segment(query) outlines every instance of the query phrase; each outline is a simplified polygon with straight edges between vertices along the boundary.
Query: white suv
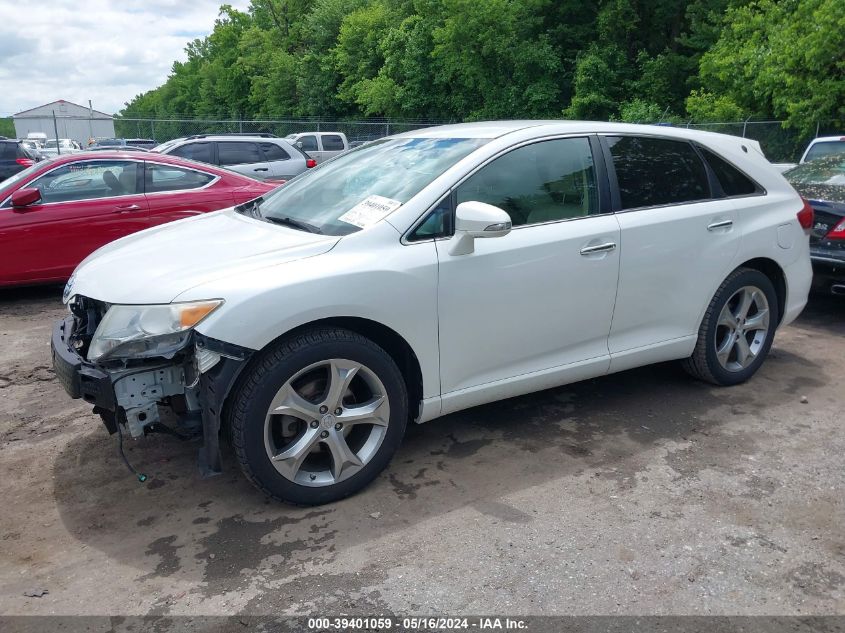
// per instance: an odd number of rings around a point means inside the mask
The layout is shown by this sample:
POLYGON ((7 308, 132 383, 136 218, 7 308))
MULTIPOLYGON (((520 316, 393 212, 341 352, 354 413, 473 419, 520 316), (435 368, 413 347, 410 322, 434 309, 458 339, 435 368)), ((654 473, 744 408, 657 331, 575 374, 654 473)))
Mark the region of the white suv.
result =
POLYGON ((604 123, 513 121, 437 127, 382 139, 346 153, 252 203, 151 229, 116 241, 93 254, 79 266, 64 293, 71 312, 53 331, 54 367, 70 395, 93 402, 109 429, 141 436, 159 422, 159 406, 171 406, 187 427, 200 426, 205 440, 200 459, 205 473, 219 472, 218 433, 229 432, 237 461, 250 481, 275 498, 301 504, 325 503, 355 493, 387 466, 410 421, 423 422, 467 407, 648 364, 676 359, 694 376, 721 386, 747 381, 763 364, 778 326, 791 322, 804 308, 812 279, 807 236, 813 212, 753 145, 740 138, 680 129, 604 123))
POLYGON ((202 134, 171 140, 156 147, 151 151, 167 154, 220 166, 257 179, 277 182, 289 180, 317 164, 316 160, 288 141, 269 134, 202 134))

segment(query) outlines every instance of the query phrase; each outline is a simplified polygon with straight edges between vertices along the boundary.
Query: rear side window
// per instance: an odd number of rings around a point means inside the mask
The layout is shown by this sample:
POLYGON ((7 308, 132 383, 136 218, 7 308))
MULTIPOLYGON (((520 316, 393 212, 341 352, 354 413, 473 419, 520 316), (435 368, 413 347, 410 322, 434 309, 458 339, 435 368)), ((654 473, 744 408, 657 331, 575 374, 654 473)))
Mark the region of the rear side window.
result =
POLYGON ((223 166, 231 165, 248 164, 263 162, 257 143, 247 142, 218 142, 218 154, 219 164, 223 166))
POLYGON ((625 136, 621 137, 607 137, 617 178, 622 208, 627 209, 690 202, 710 198, 708 178, 704 165, 692 146, 688 142, 644 137, 625 136))
POLYGON ((213 163, 213 159, 212 144, 208 142, 200 143, 189 143, 176 148, 170 154, 184 158, 207 163, 213 163))
POLYGON ((190 169, 169 165, 148 162, 146 166, 145 185, 147 193, 196 189, 205 186, 215 178, 208 174, 190 169))
POLYGON ((266 161, 276 161, 287 160, 291 157, 283 148, 276 144, 267 142, 269 143, 261 143, 260 146, 266 161))
POLYGON ((17 144, 10 142, 0 142, 0 159, 5 160, 15 160, 17 157, 17 144))
POLYGON ((728 162, 717 155, 702 147, 699 147, 707 162, 715 174, 724 193, 729 197, 755 194, 760 191, 757 185, 728 162))
POLYGON ((343 150, 344 146, 342 138, 338 135, 323 135, 322 138, 323 149, 327 151, 336 151, 343 150))

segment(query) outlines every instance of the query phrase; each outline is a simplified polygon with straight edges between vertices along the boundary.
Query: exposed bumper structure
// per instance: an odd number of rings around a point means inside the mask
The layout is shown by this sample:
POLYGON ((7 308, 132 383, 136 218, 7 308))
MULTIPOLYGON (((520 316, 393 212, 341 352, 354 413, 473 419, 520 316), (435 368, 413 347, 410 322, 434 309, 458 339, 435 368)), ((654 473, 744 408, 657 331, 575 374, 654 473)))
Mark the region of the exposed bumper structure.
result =
POLYGON ((179 418, 196 427, 201 425, 204 442, 199 455, 199 466, 204 477, 220 473, 219 434, 223 403, 253 351, 193 333, 182 349, 170 359, 154 358, 142 362, 110 363, 107 367, 89 362, 80 355, 73 345, 74 317, 68 317, 54 325, 51 341, 53 364, 56 376, 72 398, 80 398, 93 405, 95 413, 99 413, 110 433, 116 432, 118 424, 123 424, 131 436, 140 437, 160 423, 159 406, 170 406, 179 418))

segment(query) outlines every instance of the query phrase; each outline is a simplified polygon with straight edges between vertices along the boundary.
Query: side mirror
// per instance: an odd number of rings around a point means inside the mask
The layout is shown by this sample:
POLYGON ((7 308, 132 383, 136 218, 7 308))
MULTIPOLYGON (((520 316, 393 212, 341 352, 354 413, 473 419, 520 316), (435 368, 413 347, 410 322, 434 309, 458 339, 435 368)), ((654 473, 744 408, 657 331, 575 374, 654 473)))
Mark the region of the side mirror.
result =
POLYGON ((295 144, 296 147, 301 150, 302 148, 303 150, 303 145, 302 141, 296 141, 295 144))
POLYGON ((506 236, 512 228, 512 222, 508 213, 502 209, 496 206, 477 201, 468 201, 458 204, 456 211, 455 234, 449 251, 451 255, 465 255, 474 252, 474 240, 478 238, 490 238, 506 236))
POLYGON ((11 201, 12 206, 16 208, 29 206, 41 201, 41 192, 36 188, 23 188, 16 191, 12 194, 11 201))

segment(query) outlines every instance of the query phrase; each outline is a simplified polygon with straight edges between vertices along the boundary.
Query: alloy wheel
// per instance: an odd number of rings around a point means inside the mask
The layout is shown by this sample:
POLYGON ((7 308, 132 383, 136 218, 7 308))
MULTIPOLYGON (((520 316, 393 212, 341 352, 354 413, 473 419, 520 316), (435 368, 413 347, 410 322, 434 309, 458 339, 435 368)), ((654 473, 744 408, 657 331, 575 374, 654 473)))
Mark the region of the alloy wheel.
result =
POLYGON ((742 371, 752 364, 763 347, 769 334, 770 326, 770 315, 769 304, 764 292, 755 286, 744 286, 736 291, 723 306, 718 319, 715 337, 716 356, 721 366, 728 371, 735 372, 742 371))
POLYGON ((374 372, 362 364, 351 360, 334 358, 309 365, 292 376, 275 395, 266 413, 264 439, 266 453, 275 469, 288 480, 307 486, 328 486, 347 479, 363 469, 377 452, 385 436, 390 417, 390 409, 386 389, 374 372))

